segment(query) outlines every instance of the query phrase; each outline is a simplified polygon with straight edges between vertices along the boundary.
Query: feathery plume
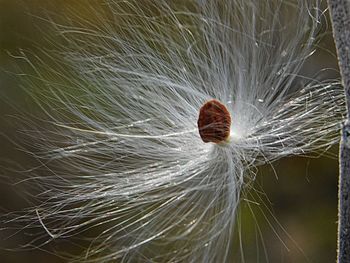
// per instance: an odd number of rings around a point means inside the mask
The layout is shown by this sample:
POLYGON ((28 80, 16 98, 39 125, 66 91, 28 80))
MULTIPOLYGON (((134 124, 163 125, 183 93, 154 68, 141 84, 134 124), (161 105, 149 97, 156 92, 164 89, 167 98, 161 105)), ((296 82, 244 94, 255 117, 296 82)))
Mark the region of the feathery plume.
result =
POLYGON ((107 1, 103 11, 93 10, 95 21, 78 17, 69 25, 54 24, 63 41, 55 51, 44 52, 46 60, 24 57, 37 73, 30 77, 26 89, 45 113, 46 118, 38 134, 32 133, 36 143, 35 157, 43 164, 30 172, 31 177, 25 182, 35 188, 33 198, 38 205, 15 219, 21 225, 28 223, 24 230, 40 227, 46 231, 34 241, 41 243, 50 242, 56 239, 82 235, 91 243, 82 260, 88 262, 227 262, 231 245, 237 210, 244 185, 255 176, 257 166, 288 155, 303 154, 330 146, 338 141, 337 134, 344 110, 344 97, 339 83, 320 81, 303 77, 299 72, 305 60, 312 55, 322 13, 316 1, 260 0, 149 1, 130 0, 126 1, 107 1), (207 111, 209 106, 217 107, 215 111, 207 111))

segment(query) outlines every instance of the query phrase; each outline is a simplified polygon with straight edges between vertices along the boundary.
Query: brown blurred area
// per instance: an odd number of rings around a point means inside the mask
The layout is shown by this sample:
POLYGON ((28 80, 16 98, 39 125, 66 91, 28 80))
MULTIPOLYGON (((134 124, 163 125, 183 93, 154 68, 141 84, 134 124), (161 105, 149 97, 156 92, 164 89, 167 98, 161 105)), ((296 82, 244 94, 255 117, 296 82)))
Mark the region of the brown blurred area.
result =
MULTIPOLYGON (((244 262, 283 262, 300 263, 305 262, 326 263, 335 261, 336 253, 337 203, 337 177, 338 173, 337 154, 336 146, 319 158, 294 157, 282 159, 271 165, 267 165, 259 171, 254 188, 242 203, 242 212, 238 221, 243 241, 244 262)), ((46 22, 40 18, 52 14, 64 17, 68 12, 76 13, 80 16, 89 16, 82 7, 82 1, 60 0, 49 1, 45 0, 0 0, 0 159, 0 201, 1 213, 18 210, 25 206, 25 201, 21 195, 11 184, 16 181, 16 169, 8 169, 11 164, 16 168, 30 166, 34 161, 27 155, 17 149, 16 142, 24 139, 24 134, 20 132, 14 117, 19 112, 35 112, 34 104, 25 94, 20 82, 13 72, 18 73, 16 56, 21 50, 33 53, 42 45, 47 47, 46 34, 42 27, 46 22)), ((50 246, 26 251, 19 249, 11 251, 4 248, 16 248, 16 242, 23 243, 23 240, 9 239, 0 235, 0 263, 31 262, 69 262, 55 255, 54 249, 50 246)), ((303 69, 305 74, 311 76, 323 69, 329 69, 321 73, 326 78, 337 77, 337 64, 330 29, 325 27, 328 33, 323 36, 318 49, 312 60, 308 61, 303 69)), ((72 248, 67 244, 56 244, 55 250, 63 252, 72 248)), ((90 5, 98 6, 100 1, 88 1, 90 5)))

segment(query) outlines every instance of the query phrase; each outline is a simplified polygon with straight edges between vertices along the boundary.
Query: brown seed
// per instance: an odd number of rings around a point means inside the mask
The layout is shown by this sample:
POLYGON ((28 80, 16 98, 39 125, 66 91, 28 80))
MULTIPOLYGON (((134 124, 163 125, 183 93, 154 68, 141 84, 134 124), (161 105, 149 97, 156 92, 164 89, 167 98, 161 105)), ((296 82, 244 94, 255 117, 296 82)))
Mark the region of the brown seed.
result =
POLYGON ((198 124, 199 133, 202 139, 205 143, 209 142, 220 143, 226 141, 229 137, 230 134, 231 118, 230 114, 226 107, 222 103, 214 99, 207 102, 201 107, 197 124, 198 124))

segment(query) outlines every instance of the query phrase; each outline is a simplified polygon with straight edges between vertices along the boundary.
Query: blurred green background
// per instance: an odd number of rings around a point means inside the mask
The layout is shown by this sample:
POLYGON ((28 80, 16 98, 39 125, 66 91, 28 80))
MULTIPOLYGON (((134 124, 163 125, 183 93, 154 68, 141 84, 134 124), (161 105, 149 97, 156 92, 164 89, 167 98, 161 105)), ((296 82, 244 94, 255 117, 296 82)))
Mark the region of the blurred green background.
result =
MULTIPOLYGON (((323 263, 334 262, 336 257, 337 187, 338 166, 337 161, 337 146, 319 158, 294 157, 282 159, 271 166, 264 167, 259 171, 254 189, 247 198, 256 200, 258 204, 242 201, 242 214, 238 220, 241 230, 245 262, 308 262, 323 263)), ((34 112, 33 104, 23 91, 21 83, 13 72, 18 72, 16 57, 22 50, 34 54, 40 45, 48 49, 47 35, 55 35, 42 29, 46 22, 38 18, 53 14, 65 17, 67 13, 77 13, 81 16, 92 16, 81 8, 82 0, 56 0, 52 1, 42 0, 21 1, 17 0, 0 0, 0 131, 2 135, 0 139, 0 148, 1 176, 6 178, 11 177, 11 181, 16 181, 16 173, 8 169, 11 164, 15 167, 31 165, 34 160, 17 149, 16 142, 24 138, 17 123, 13 121, 19 109, 23 112, 34 112)), ((338 77, 336 59, 330 30, 325 20, 325 34, 322 38, 318 50, 311 60, 307 62, 302 73, 311 76, 322 69, 327 68, 322 74, 324 78, 331 78, 338 77)), ((67 262, 55 255, 53 248, 44 246, 45 251, 38 249, 28 251, 0 249, 0 263, 25 262, 67 262)), ((0 207, 10 211, 15 211, 23 206, 24 201, 11 185, 0 182, 0 207)), ((16 240, 8 240, 0 236, 0 248, 16 247, 16 240)), ((66 245, 58 245, 55 249, 62 252, 71 249, 66 245)), ((88 1, 90 5, 100 6, 99 1, 88 1)))

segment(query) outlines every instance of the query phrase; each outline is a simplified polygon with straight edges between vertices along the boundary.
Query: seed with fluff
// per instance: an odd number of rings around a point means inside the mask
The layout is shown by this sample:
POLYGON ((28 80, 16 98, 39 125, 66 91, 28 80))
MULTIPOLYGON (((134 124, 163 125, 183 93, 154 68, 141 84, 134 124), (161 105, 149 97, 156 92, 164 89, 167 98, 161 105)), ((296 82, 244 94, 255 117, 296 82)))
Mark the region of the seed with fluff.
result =
POLYGON ((230 114, 225 105, 214 99, 207 102, 201 107, 197 124, 198 126, 199 133, 202 139, 205 143, 210 142, 217 143, 221 143, 227 140, 230 134, 231 118, 230 114))
MULTIPOLYGON (((251 206, 249 195, 241 197, 250 188, 259 166, 289 155, 302 154, 329 147, 338 141, 338 130, 345 111, 343 90, 337 81, 320 81, 304 77, 300 71, 303 63, 313 52, 322 11, 318 9, 318 0, 278 0, 206 0, 196 1, 138 0, 118 1, 102 0, 104 11, 99 11, 94 5, 85 3, 81 10, 88 10, 93 19, 81 18, 78 12, 68 19, 67 24, 53 24, 66 45, 58 44, 52 51, 28 57, 24 53, 25 71, 18 74, 25 79, 24 92, 29 94, 43 111, 32 121, 25 118, 25 127, 29 127, 26 151, 40 162, 39 168, 28 167, 21 182, 28 190, 28 198, 34 205, 4 221, 15 224, 14 229, 30 234, 28 248, 57 241, 82 239, 91 242, 82 255, 69 261, 90 262, 197 262, 201 263, 238 262, 237 257, 244 261, 245 235, 236 219, 240 204, 251 206), (234 254, 235 232, 242 239, 241 250, 234 254), (209 147, 199 139, 198 132, 204 142, 225 143, 225 147, 209 147), (45 123, 39 127, 37 122, 42 116, 45 123), (233 101, 227 109, 222 103, 233 101), (33 237, 31 230, 40 233, 33 237)), ((4 224, 0 215, 1 229, 4 224)))

